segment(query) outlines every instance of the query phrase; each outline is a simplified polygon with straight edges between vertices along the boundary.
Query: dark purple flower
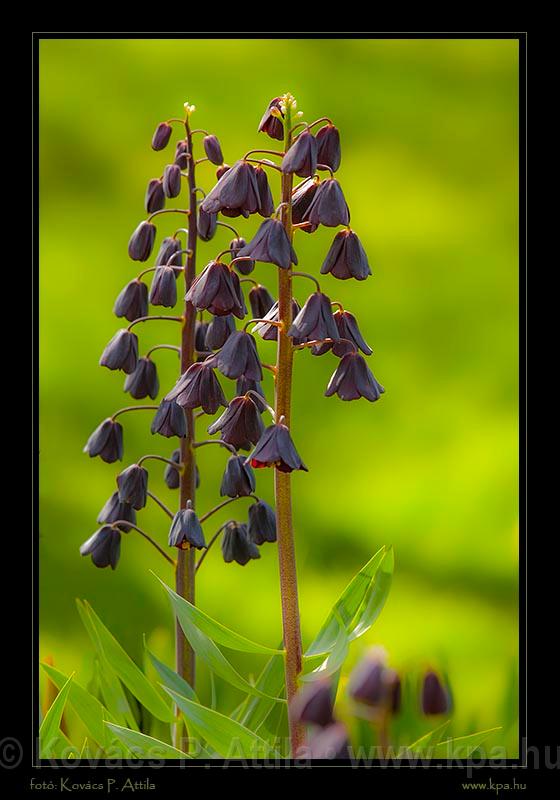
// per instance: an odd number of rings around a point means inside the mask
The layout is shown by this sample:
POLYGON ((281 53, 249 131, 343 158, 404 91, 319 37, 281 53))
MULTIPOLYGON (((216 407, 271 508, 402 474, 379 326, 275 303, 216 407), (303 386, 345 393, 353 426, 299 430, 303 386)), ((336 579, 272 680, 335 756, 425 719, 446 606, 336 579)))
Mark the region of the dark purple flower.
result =
POLYGON ((249 293, 248 297, 252 312, 253 318, 263 318, 270 310, 274 304, 274 299, 267 289, 260 284, 252 287, 249 293))
POLYGON ((206 353, 207 349, 205 341, 206 339, 206 335, 209 325, 208 321, 200 320, 196 320, 195 325, 195 350, 199 353, 206 353))
POLYGON ((251 505, 248 512, 249 519, 248 524, 248 536, 258 547, 266 542, 274 542, 277 540, 276 521, 276 516, 273 508, 262 499, 251 505))
POLYGON ((98 530, 85 542, 80 546, 80 554, 83 556, 90 555, 94 565, 99 568, 104 568, 110 566, 114 570, 118 564, 120 553, 121 534, 120 530, 111 526, 104 526, 98 530))
POLYGON ((331 178, 325 180, 320 183, 305 216, 305 220, 315 225, 321 224, 325 226, 334 227, 341 225, 348 225, 350 220, 349 210, 347 205, 340 185, 336 179, 331 178))
POLYGON ((425 715, 433 715, 446 714, 450 709, 449 697, 448 693, 442 684, 438 675, 433 671, 429 670, 424 676, 422 688, 422 710, 425 715))
POLYGON ((120 293, 117 298, 114 305, 114 314, 120 318, 124 317, 131 322, 148 314, 148 290, 146 285, 138 279, 134 279, 127 284, 120 293))
POLYGON ((246 245, 246 241, 243 237, 239 237, 231 240, 229 245, 229 249, 231 252, 232 258, 234 258, 238 255, 240 250, 246 245))
POLYGON ((216 179, 218 180, 230 169, 231 169, 230 165, 223 163, 225 164, 220 165, 216 171, 216 179))
POLYGON ((281 168, 283 173, 294 173, 300 177, 309 177, 313 176, 317 168, 317 142, 315 138, 308 130, 304 130, 291 146, 283 158, 281 168))
POLYGON ((173 237, 167 237, 163 239, 155 261, 156 266, 170 264, 174 269, 177 275, 182 272, 183 262, 183 254, 177 255, 182 248, 180 240, 173 237))
MULTIPOLYGON (((107 501, 99 513, 96 521, 101 524, 110 524, 124 520, 136 525, 136 513, 133 507, 128 503, 124 503, 120 501, 118 491, 115 491, 107 501)), ((124 532, 130 531, 131 527, 125 524, 117 526, 124 532)))
POLYGON ((157 127, 153 135, 151 146, 156 151, 160 151, 166 147, 170 139, 172 132, 172 126, 165 122, 161 122, 157 127))
POLYGON ((266 172, 261 166, 255 166, 255 175, 257 183, 259 199, 258 212, 262 217, 270 217, 274 211, 274 203, 266 172))
MULTIPOLYGON (((269 341, 277 341, 278 337, 278 330, 276 326, 262 322, 256 324, 253 329, 253 333, 257 333, 262 339, 269 341)), ((278 302, 276 301, 262 318, 274 322, 278 322, 278 302)), ((292 299, 292 318, 295 318, 300 311, 300 307, 298 303, 295 299, 292 299)), ((302 343, 294 338, 293 343, 297 344, 302 343)))
MULTIPOLYGON (((339 309, 334 313, 334 317, 338 330, 340 338, 349 340, 366 355, 370 355, 374 352, 365 341, 359 329, 355 316, 349 312, 339 309)), ((335 343, 332 347, 333 352, 337 357, 342 357, 346 351, 344 347, 345 342, 341 342, 340 345, 335 343)))
POLYGON ((111 370, 121 370, 128 374, 133 372, 136 368, 138 357, 138 339, 135 333, 126 329, 120 329, 112 338, 105 348, 99 361, 99 366, 104 366, 111 370))
POLYGON ((207 330, 205 338, 205 348, 209 351, 218 349, 222 347, 232 333, 236 330, 234 318, 230 315, 214 317, 209 324, 207 330))
POLYGON ((181 182, 182 178, 181 171, 181 167, 177 164, 172 164, 165 167, 163 177, 163 189, 164 193, 167 198, 175 198, 181 193, 181 182))
MULTIPOLYGON (((318 186, 318 181, 311 179, 307 179, 294 188, 292 195, 292 220, 293 224, 299 224, 305 221, 307 212, 315 196, 318 186)), ((312 233, 317 229, 318 224, 306 224, 300 229, 305 232, 312 233)))
POLYGON ((206 135, 203 140, 203 145, 206 156, 210 162, 217 166, 222 165, 224 161, 221 148, 219 141, 215 135, 206 135))
POLYGON ((137 227, 133 233, 129 241, 128 250, 129 257, 133 260, 144 262, 148 259, 152 251, 156 234, 156 227, 151 223, 143 220, 137 227))
POLYGON ((260 226, 252 240, 240 251, 239 256, 248 256, 257 261, 272 263, 287 270, 291 263, 298 264, 297 256, 291 244, 280 220, 274 219, 266 219, 260 226))
POLYGON ((189 545, 197 549, 202 549, 206 547, 204 535, 200 522, 189 499, 186 508, 178 511, 175 515, 170 528, 168 540, 169 546, 173 546, 181 549, 188 549, 189 545))
POLYGON ((228 406, 219 382, 213 370, 213 359, 196 363, 190 366, 177 382, 175 386, 164 399, 174 401, 182 408, 192 409, 201 407, 206 414, 214 414, 220 406, 228 406))
POLYGON ((159 390, 159 383, 156 365, 149 357, 141 357, 138 360, 135 370, 127 376, 124 386, 124 391, 129 393, 134 399, 142 399, 147 397, 156 398, 159 390))
POLYGON ((262 117, 258 127, 258 132, 265 132, 271 138, 282 142, 284 138, 284 126, 282 121, 283 115, 280 110, 281 98, 276 96, 269 104, 267 109, 262 117), (279 116, 272 113, 273 108, 279 116))
POLYGON ((333 316, 330 298, 324 294, 317 291, 310 295, 303 307, 294 319, 288 331, 288 336, 295 337, 300 341, 309 341, 328 338, 337 339, 339 335, 338 330, 333 316))
POLYGON ((341 159, 340 138, 338 129, 333 124, 327 124, 319 129, 316 135, 316 139, 318 147, 317 157, 318 163, 330 167, 333 172, 339 169, 341 159))
POLYGON ((149 295, 149 301, 152 305, 172 308, 176 305, 177 299, 177 289, 176 280, 177 278, 175 270, 172 266, 158 266, 154 273, 149 295))
POLYGON ((149 181, 146 191, 145 198, 145 209, 148 214, 163 209, 165 205, 165 196, 161 179, 153 179, 149 181))
POLYGON ((349 680, 348 692, 355 701, 373 707, 386 706, 388 698, 386 676, 387 671, 385 653, 379 648, 373 648, 358 664, 351 674, 349 680))
POLYGON ((121 503, 129 503, 135 510, 140 510, 146 505, 147 499, 148 471, 145 468, 137 464, 133 464, 127 468, 117 476, 117 482, 119 497, 121 503))
POLYGON ((345 229, 337 233, 329 250, 321 268, 321 274, 331 273, 336 278, 343 280, 353 278, 362 281, 372 274, 366 254, 357 235, 350 229, 345 229))
POLYGON ((312 724, 321 727, 326 727, 334 722, 333 715, 333 694, 330 680, 326 678, 319 678, 301 688, 294 697, 289 710, 290 719, 298 723, 312 724))
POLYGON ((256 559, 260 558, 260 553, 258 547, 252 542, 248 538, 246 525, 235 521, 231 521, 226 524, 222 539, 221 547, 224 560, 227 563, 234 561, 243 566, 247 564, 251 559, 256 559))
POLYGON ((215 234, 217 227, 217 214, 213 213, 209 213, 200 208, 199 210, 197 231, 199 238, 203 241, 207 242, 211 240, 215 234))
MULTIPOLYGON (((177 489, 180 484, 180 474, 179 469, 177 469, 170 464, 167 464, 164 471, 164 480, 169 489, 177 489)), ((169 459, 178 465, 181 463, 181 456, 180 449, 174 449, 169 459)))
POLYGON ((236 381, 236 396, 241 396, 246 394, 250 391, 257 393, 260 397, 258 398, 252 395, 253 400, 256 404, 259 411, 262 414, 267 407, 265 395, 260 382, 249 379, 242 376, 236 381))
POLYGON ((175 401, 164 398, 161 402, 152 422, 151 429, 152 434, 158 433, 168 438, 174 436, 182 438, 186 436, 186 422, 184 413, 182 409, 175 401))
POLYGON ((227 265, 219 261, 211 261, 194 281, 186 295, 186 299, 192 303, 197 310, 206 310, 218 316, 233 314, 242 320, 245 314, 245 308, 238 277, 227 265))
POLYGON ((307 744, 301 747, 296 754, 296 758, 308 758, 314 760, 340 760, 349 758, 349 744, 348 731, 343 723, 336 722, 326 727, 320 729, 308 738, 307 744))
POLYGON ((281 423, 277 423, 270 426, 265 430, 255 448, 247 459, 253 468, 274 467, 283 472, 290 472, 294 470, 301 470, 308 471, 296 450, 292 440, 287 426, 281 423))
POLYGON ((250 334, 243 330, 232 333, 216 356, 216 365, 223 375, 232 379, 236 379, 242 376, 258 381, 262 380, 262 369, 254 337, 250 334))
POLYGON ((325 392, 325 396, 329 397, 336 393, 340 399, 347 401, 358 399, 364 397, 372 402, 376 401, 385 390, 377 381, 368 367, 363 357, 357 352, 349 352, 342 357, 338 366, 332 376, 325 392))
POLYGON ((256 445, 263 432, 264 428, 256 398, 245 395, 233 398, 229 405, 219 418, 208 427, 208 433, 212 435, 220 431, 222 440, 237 449, 250 450, 251 444, 256 445))
POLYGON ((123 452, 123 432, 122 425, 117 421, 107 417, 90 436, 84 448, 84 452, 88 453, 90 457, 100 456, 102 460, 108 463, 112 463, 118 460, 122 460, 123 452))
POLYGON ((246 464, 244 456, 231 455, 227 461, 221 484, 220 495, 232 497, 245 496, 251 495, 254 491, 256 485, 254 473, 250 466, 246 464))
POLYGON ((240 160, 225 172, 201 203, 201 208, 208 213, 222 212, 227 209, 240 212, 247 216, 258 211, 260 203, 259 191, 255 171, 252 165, 244 160, 240 160))
POLYGON ((175 153, 175 158, 174 163, 178 166, 183 170, 188 168, 189 157, 188 154, 188 145, 186 141, 182 140, 177 143, 175 153))

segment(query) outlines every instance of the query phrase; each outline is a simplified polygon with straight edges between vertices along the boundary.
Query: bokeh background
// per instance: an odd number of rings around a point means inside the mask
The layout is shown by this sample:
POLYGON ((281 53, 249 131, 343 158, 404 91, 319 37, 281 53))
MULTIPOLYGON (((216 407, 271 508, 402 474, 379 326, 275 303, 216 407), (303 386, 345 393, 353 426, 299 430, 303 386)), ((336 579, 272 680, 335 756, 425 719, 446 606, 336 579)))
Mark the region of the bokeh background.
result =
MULTIPOLYGON (((366 638, 353 645, 349 664, 370 644, 383 643, 397 669, 416 669, 430 664, 448 672, 453 687, 456 735, 500 724, 504 729, 492 741, 516 755, 515 695, 518 639, 517 428, 517 95, 518 43, 513 40, 41 40, 40 45, 40 649, 65 673, 75 669, 85 684, 93 655, 75 608, 75 597, 86 598, 131 654, 141 659, 144 632, 159 656, 171 662, 172 640, 168 602, 149 568, 171 582, 167 566, 142 538, 125 536, 118 571, 96 570, 77 548, 95 530, 97 513, 113 489, 117 468, 81 453, 88 435, 104 417, 127 403, 122 375, 97 368, 98 355, 120 324, 111 313, 116 294, 139 271, 126 252, 129 235, 142 217, 146 180, 160 175, 171 154, 151 151, 150 138, 157 122, 181 114, 184 100, 196 104, 195 124, 218 134, 228 164, 253 147, 270 147, 270 141, 255 129, 270 98, 291 90, 308 121, 328 114, 342 131, 343 158, 338 175, 375 275, 365 283, 323 279, 324 290, 356 314, 374 353, 370 364, 387 392, 376 405, 322 397, 335 359, 296 355, 293 434, 310 473, 294 475, 294 495, 303 633, 308 642, 346 582, 383 543, 395 545, 396 575, 386 608, 366 638)), ((207 612, 249 637, 274 645, 281 635, 275 546, 264 546, 261 560, 244 567, 223 564, 218 549, 209 556, 198 584, 198 601, 207 612)), ((173 442, 149 434, 149 412, 124 416, 126 465, 149 451, 169 456, 173 442)), ((216 503, 225 454, 217 447, 200 451, 201 487, 197 506, 204 511, 216 503)), ((322 228, 313 236, 295 235, 300 268, 317 274, 334 231, 322 228)), ((175 325, 156 323, 139 328, 142 349, 177 336, 175 325)), ((153 504, 140 514, 142 525, 164 543, 168 521, 153 504)), ((175 383, 177 364, 171 351, 155 353, 163 390, 175 383)), ((200 267, 230 240, 224 229, 200 249, 200 267)), ((152 489, 173 506, 178 498, 166 488, 157 464, 150 476, 152 489)), ((275 292, 275 277, 271 265, 258 264, 255 276, 275 292)), ((215 170, 205 163, 198 168, 199 186, 213 186, 215 170)), ((258 493, 272 499, 271 474, 258 473, 258 493)), ((162 216, 157 235, 170 235, 178 220, 162 216)), ((295 289, 301 302, 312 288, 302 280, 295 289)), ((258 220, 238 223, 248 239, 258 220)), ((261 346, 263 358, 273 359, 273 345, 261 346)), ((276 172, 270 180, 278 197, 276 172)))

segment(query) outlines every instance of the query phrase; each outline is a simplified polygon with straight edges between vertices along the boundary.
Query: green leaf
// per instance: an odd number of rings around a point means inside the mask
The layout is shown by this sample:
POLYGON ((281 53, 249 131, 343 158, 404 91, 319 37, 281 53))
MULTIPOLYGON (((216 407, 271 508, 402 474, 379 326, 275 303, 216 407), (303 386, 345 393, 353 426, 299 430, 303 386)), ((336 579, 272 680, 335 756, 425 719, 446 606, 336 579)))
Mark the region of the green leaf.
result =
POLYGON ((84 608, 96 633, 103 654, 120 679, 141 704, 157 718, 165 722, 173 722, 174 718, 172 711, 165 702, 143 673, 97 616, 89 604, 84 602, 84 608))
POLYGON ((60 729, 60 725, 63 713, 68 697, 72 683, 74 672, 63 685, 52 704, 49 708, 44 718, 39 730, 40 748, 40 758, 56 758, 61 756, 60 744, 66 739, 60 729))
POLYGON ((284 668, 284 658, 280 656, 273 656, 264 667, 255 685, 266 696, 260 697, 247 697, 245 702, 237 719, 245 726, 254 731, 260 727, 274 708, 276 703, 271 697, 277 697, 283 693, 285 677, 284 668))
POLYGON ((135 757, 139 758, 162 759, 188 759, 192 757, 189 755, 160 740, 115 724, 107 722, 106 725, 129 749, 135 757))
POLYGON ((341 668, 348 654, 349 644, 349 636, 347 630, 340 617, 338 616, 339 632, 333 648, 322 663, 312 671, 301 676, 300 680, 303 682, 310 682, 319 678, 332 676, 341 668))
POLYGON ((187 697, 193 701, 198 702, 198 697, 188 682, 172 669, 158 659, 150 650, 144 641, 146 651, 153 666, 162 680, 165 687, 172 689, 182 695, 187 697))
POLYGON ((379 615, 386 601, 391 585, 394 568, 394 554, 392 546, 389 546, 377 569, 355 618, 352 624, 353 626, 350 632, 350 641, 355 640, 367 632, 371 627, 379 615))
POLYGON ((441 739, 444 733, 450 724, 450 720, 447 720, 441 725, 424 735, 408 746, 404 748, 404 751, 409 754, 420 754, 437 744, 441 739))
POLYGON ((255 758, 273 756, 278 757, 278 755, 265 740, 233 719, 181 696, 168 688, 167 690, 181 710, 185 717, 189 728, 193 728, 218 754, 225 758, 255 758))
MULTIPOLYGON (((189 615, 180 613, 173 603, 172 592, 170 598, 178 620, 185 635, 197 657, 204 661, 216 674, 235 687, 246 693, 261 696, 268 696, 245 680, 235 669, 212 640, 192 622, 189 615)), ((269 698, 277 702, 278 698, 269 698)), ((169 593, 169 589, 163 584, 169 593)))
POLYGON ((344 625, 349 626, 359 609, 369 588, 373 578, 386 552, 386 548, 382 547, 364 566, 354 577, 342 593, 332 608, 318 634, 306 651, 307 657, 327 654, 335 646, 339 632, 339 624, 337 617, 342 619, 344 625))
MULTIPOLYGON (((69 690, 68 701, 92 737, 101 747, 105 747, 107 743, 107 731, 104 724, 105 719, 109 716, 103 705, 89 692, 73 681, 69 690)), ((60 690, 69 678, 49 664, 41 663, 42 667, 54 685, 60 690)))
POLYGON ((200 630, 213 640, 230 649, 242 652, 266 654, 281 654, 285 651, 258 644, 231 630, 209 616, 199 608, 195 606, 185 599, 181 597, 162 581, 158 578, 170 596, 175 613, 179 620, 186 618, 200 630))
POLYGON ((429 757, 447 759, 466 759, 489 737, 494 733, 502 729, 501 726, 490 729, 465 736, 453 738, 439 743, 433 747, 429 757))

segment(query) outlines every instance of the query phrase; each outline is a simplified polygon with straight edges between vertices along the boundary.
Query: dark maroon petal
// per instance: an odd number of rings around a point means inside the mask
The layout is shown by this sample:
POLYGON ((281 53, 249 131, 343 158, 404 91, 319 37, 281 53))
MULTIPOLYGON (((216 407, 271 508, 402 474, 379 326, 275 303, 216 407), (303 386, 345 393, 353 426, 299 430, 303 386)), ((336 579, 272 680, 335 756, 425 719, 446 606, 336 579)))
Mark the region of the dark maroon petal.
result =
POLYGON ((304 130, 292 145, 282 160, 281 168, 283 173, 294 173, 301 177, 311 177, 315 173, 317 166, 317 143, 315 138, 308 130, 304 130))
POLYGON ((333 124, 327 124, 319 129, 316 135, 318 148, 317 157, 318 163, 328 166, 334 171, 338 170, 341 160, 340 137, 338 129, 333 124))
POLYGON ((146 221, 142 221, 134 231, 129 241, 128 248, 128 254, 131 259, 143 262, 147 260, 151 253, 155 239, 156 231, 155 225, 146 221))
POLYGON ((218 349, 222 347, 230 336, 236 329, 234 320, 232 315, 215 316, 209 324, 208 323, 204 341, 205 349, 209 351, 218 349))
MULTIPOLYGON (((366 355, 370 355, 374 352, 365 341, 360 331, 355 317, 349 311, 339 311, 334 314, 334 318, 338 328, 340 337, 349 339, 366 355)), ((336 348, 333 348, 337 356, 336 348)))
POLYGON ((105 348, 99 360, 99 365, 104 366, 111 370, 121 370, 128 374, 135 370, 138 358, 138 340, 135 333, 126 329, 120 329, 112 338, 105 348))
POLYGON ((124 391, 129 393, 134 399, 142 399, 148 396, 155 400, 159 390, 159 383, 156 365, 150 358, 143 357, 138 359, 137 365, 135 370, 127 376, 124 386, 124 391))
POLYGON ((265 171, 261 166, 257 166, 254 170, 258 189, 259 204, 258 205, 258 213, 264 217, 270 217, 274 211, 274 203, 272 193, 269 185, 268 178, 265 171))
POLYGON ((328 179, 321 182, 305 217, 313 224, 321 224, 326 226, 333 227, 340 225, 348 225, 350 220, 349 211, 341 187, 336 179, 328 179))
POLYGON ((153 179, 149 181, 146 191, 145 198, 145 209, 148 214, 163 209, 165 205, 165 196, 161 179, 153 179))
POLYGON ((200 208, 199 210, 197 230, 198 235, 201 240, 207 242, 213 238, 217 228, 217 214, 213 213, 209 213, 200 208))
POLYGON ((157 127, 153 135, 151 146, 154 150, 159 151, 165 148, 169 142, 172 132, 172 126, 165 122, 161 122, 157 127))
POLYGON ((149 300, 152 305, 173 308, 177 302, 177 291, 175 270, 170 266, 159 266, 155 271, 150 290, 149 300))
POLYGON ((203 144, 206 155, 210 162, 219 167, 223 162, 223 156, 220 144, 218 138, 214 135, 208 135, 204 137, 203 144))
POLYGON ((180 165, 172 164, 165 167, 163 178, 163 190, 167 198, 175 198, 181 193, 181 182, 182 178, 180 165))
POLYGON ((143 316, 146 316, 148 312, 148 290, 146 285, 141 281, 134 279, 125 286, 116 299, 113 311, 118 318, 124 317, 131 322, 143 316))

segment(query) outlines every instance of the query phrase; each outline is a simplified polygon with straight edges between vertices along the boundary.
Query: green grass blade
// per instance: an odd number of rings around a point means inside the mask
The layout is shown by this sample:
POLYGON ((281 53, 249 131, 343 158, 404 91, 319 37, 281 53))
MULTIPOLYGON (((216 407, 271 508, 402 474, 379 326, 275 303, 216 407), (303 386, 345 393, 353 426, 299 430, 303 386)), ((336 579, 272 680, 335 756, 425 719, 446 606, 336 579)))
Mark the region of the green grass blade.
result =
POLYGON ((501 726, 490 729, 465 736, 452 738, 435 745, 430 756, 434 758, 451 759, 466 759, 488 738, 493 734, 501 730, 501 726))
POLYGON ((65 738, 60 729, 60 725, 63 713, 69 694, 73 679, 73 673, 66 681, 60 690, 52 704, 45 715, 39 730, 40 748, 40 758, 55 758, 60 757, 60 744, 65 738))
POLYGON ((444 723, 421 737, 411 744, 403 749, 403 754, 411 754, 420 755, 441 741, 441 739, 450 724, 451 720, 446 720, 444 723))
POLYGON ((107 722, 106 725, 117 737, 121 741, 125 744, 135 757, 139 758, 162 759, 191 759, 189 755, 160 740, 115 724, 107 722))

